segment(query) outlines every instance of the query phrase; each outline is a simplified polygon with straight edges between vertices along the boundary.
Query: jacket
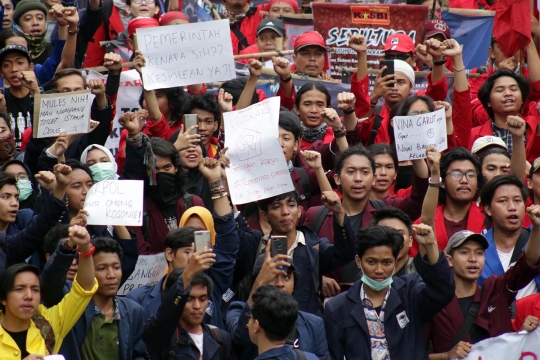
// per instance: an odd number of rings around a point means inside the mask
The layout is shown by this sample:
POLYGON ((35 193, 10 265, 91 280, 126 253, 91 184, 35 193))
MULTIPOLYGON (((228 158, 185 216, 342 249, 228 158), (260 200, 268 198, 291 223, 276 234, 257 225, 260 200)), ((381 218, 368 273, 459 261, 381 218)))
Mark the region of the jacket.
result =
POLYGON ((516 332, 520 330, 526 317, 531 315, 540 318, 540 304, 539 302, 540 298, 540 294, 532 294, 516 301, 516 318, 512 320, 513 328, 516 332))
MULTIPOLYGON (((473 323, 488 331, 491 338, 513 331, 509 308, 514 300, 518 290, 522 289, 540 273, 540 265, 530 268, 522 254, 514 266, 501 276, 492 276, 485 280, 482 286, 482 292, 477 288, 473 301, 480 303, 478 314, 473 323)), ((465 321, 457 298, 454 294, 451 302, 441 311, 435 315, 425 329, 426 343, 432 342, 434 353, 440 353, 450 350, 450 345, 465 321)), ((464 341, 471 342, 468 333, 464 341)))
MULTIPOLYGON (((79 284, 75 278, 73 286, 71 290, 63 299, 59 304, 48 309, 43 305, 38 305, 37 314, 43 316, 50 324, 55 337, 55 343, 53 353, 57 354, 62 344, 63 340, 72 328, 83 312, 85 308, 98 288, 97 280, 94 280, 94 285, 91 291, 84 290, 79 284)), ((31 320, 27 335, 27 350, 30 354, 49 355, 43 338, 40 331, 36 326, 33 320, 31 320)), ((0 325, 0 357, 8 359, 21 359, 20 350, 9 334, 0 325), (7 355, 12 356, 8 358, 7 355)), ((2 319, 4 314, 0 313, 2 319)))
MULTIPOLYGON (((281 347, 268 350, 256 357, 254 360, 263 360, 267 359, 276 360, 291 360, 289 359, 297 360, 298 356, 290 345, 286 345, 281 347)), ((307 360, 316 360, 320 358, 309 352, 304 352, 304 356, 305 354, 307 360)))
MULTIPOLYGON (((455 291, 455 286, 452 273, 445 256, 440 250, 438 262, 433 265, 423 258, 423 265, 426 271, 421 278, 419 274, 410 274, 399 277, 394 276, 385 310, 384 327, 391 359, 405 359, 424 360, 428 358, 423 336, 423 329, 425 324, 451 301, 455 291), (408 319, 408 323, 400 325, 397 318, 405 314, 408 319)), ((362 281, 358 280, 347 292, 338 295, 326 303, 325 312, 323 316, 331 359, 371 359, 371 343, 360 292, 362 281)))
POLYGON ((254 7, 250 7, 245 16, 240 22, 230 26, 230 34, 232 42, 233 50, 233 55, 238 55, 240 51, 244 49, 248 46, 254 44, 256 40, 257 27, 262 19, 260 12, 263 8, 263 5, 260 5, 255 8, 254 7), (239 32, 245 39, 244 42, 240 41, 239 37, 235 34, 239 32))
POLYGON ((100 46, 100 42, 109 39, 114 39, 118 35, 125 31, 124 27, 117 8, 113 5, 111 15, 109 18, 109 34, 105 34, 105 26, 103 22, 101 24, 96 30, 92 40, 88 44, 86 55, 84 62, 84 67, 91 67, 103 65, 103 59, 106 51, 105 47, 100 46))
MULTIPOLYGON (((175 359, 188 359, 199 360, 201 355, 198 349, 191 338, 184 329, 180 328, 179 321, 189 297, 191 289, 191 284, 184 290, 183 278, 180 276, 175 284, 165 293, 162 301, 156 313, 148 319, 144 327, 143 339, 148 346, 149 353, 152 359, 170 359, 169 352, 174 351, 175 359), (173 336, 177 337, 176 344, 173 348, 172 342, 173 336)), ((214 340, 210 332, 211 330, 203 323, 203 360, 221 360, 219 351, 220 344, 214 340)), ((221 346, 231 350, 230 360, 236 360, 230 335, 226 331, 221 331, 224 342, 221 346)))
MULTIPOLYGON (((214 225, 216 232, 216 242, 212 249, 216 255, 216 261, 212 267, 205 272, 212 280, 214 286, 214 290, 210 297, 209 305, 207 309, 204 322, 216 326, 220 328, 224 328, 224 317, 221 311, 221 299, 231 285, 236 261, 236 255, 239 249, 239 240, 235 222, 232 214, 222 217, 220 217, 214 214, 214 225)), ((136 302, 144 308, 145 316, 149 317, 157 312, 162 302, 162 291, 164 278, 154 285, 148 285, 135 289, 127 294, 127 298, 136 302)))
MULTIPOLYGON (((313 352, 320 360, 330 360, 323 320, 318 316, 304 312, 299 311, 296 323, 297 343, 299 350, 313 352)), ((254 359, 257 355, 257 346, 252 343, 250 339, 247 327, 245 325, 249 320, 246 314, 250 312, 250 308, 248 304, 243 302, 233 302, 230 306, 227 316, 227 330, 231 335, 239 360, 249 360, 254 359)))
POLYGON ((42 64, 35 64, 34 69, 35 74, 38 81, 40 85, 44 85, 46 83, 51 80, 55 73, 59 64, 60 64, 63 50, 66 40, 57 39, 54 46, 53 51, 50 57, 42 64))

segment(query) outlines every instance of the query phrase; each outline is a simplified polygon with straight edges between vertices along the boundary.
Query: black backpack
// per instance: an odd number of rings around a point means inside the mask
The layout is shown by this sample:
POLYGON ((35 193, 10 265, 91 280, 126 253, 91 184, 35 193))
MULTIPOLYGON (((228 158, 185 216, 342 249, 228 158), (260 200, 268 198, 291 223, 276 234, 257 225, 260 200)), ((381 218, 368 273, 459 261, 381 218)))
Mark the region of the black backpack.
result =
POLYGON ((377 105, 374 110, 374 112, 375 116, 373 126, 370 135, 369 141, 367 145, 368 146, 374 144, 377 133, 382 121, 381 113, 382 109, 382 105, 377 105))
POLYGON ((301 185, 303 191, 302 200, 305 200, 308 208, 310 206, 311 190, 310 184, 309 177, 305 169, 301 167, 294 167, 295 170, 299 173, 300 177, 300 187, 301 185))

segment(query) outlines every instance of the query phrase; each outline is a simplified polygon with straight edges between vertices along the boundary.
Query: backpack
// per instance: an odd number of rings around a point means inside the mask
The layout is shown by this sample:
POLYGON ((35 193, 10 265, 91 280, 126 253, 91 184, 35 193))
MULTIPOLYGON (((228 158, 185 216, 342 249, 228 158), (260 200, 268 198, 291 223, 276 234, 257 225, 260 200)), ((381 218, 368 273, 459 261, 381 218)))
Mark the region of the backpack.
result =
POLYGON ((309 177, 305 169, 301 167, 295 167, 292 169, 294 169, 299 173, 300 177, 300 187, 301 185, 303 191, 303 195, 301 195, 302 200, 305 200, 306 202, 307 207, 310 207, 311 189, 310 184, 309 177))
MULTIPOLYGON (((148 212, 145 210, 143 213, 143 218, 142 231, 144 238, 146 242, 149 242, 149 226, 150 218, 148 212)), ((192 207, 193 205, 193 200, 192 195, 188 193, 184 193, 183 197, 184 203, 184 211, 192 207)))
POLYGON ((377 135, 378 131, 379 128, 382 122, 381 111, 382 113, 382 105, 377 105, 374 110, 375 117, 368 144, 368 146, 374 144, 376 135, 377 135))
MULTIPOLYGON (((217 327, 203 323, 202 326, 209 331, 212 338, 215 341, 219 344, 218 352, 221 360, 229 360, 231 356, 230 350, 224 340, 223 330, 217 327)), ((168 352, 168 359, 172 360, 176 359, 176 355, 175 350, 176 345, 186 345, 188 344, 181 340, 180 341, 178 327, 171 339, 171 345, 168 352)))
MULTIPOLYGON (((305 360, 307 359, 306 354, 302 351, 298 349, 294 348, 293 349, 293 350, 296 354, 298 360, 305 360)), ((289 354, 289 358, 290 360, 294 360, 294 356, 293 358, 291 351, 289 354)))

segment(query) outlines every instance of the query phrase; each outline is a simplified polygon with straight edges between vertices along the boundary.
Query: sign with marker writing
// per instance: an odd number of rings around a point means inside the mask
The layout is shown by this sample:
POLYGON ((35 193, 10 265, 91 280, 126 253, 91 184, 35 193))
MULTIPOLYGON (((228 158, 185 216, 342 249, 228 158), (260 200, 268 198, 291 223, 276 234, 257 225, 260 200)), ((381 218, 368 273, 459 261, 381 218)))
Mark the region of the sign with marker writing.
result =
POLYGON ((397 116, 393 118, 393 125, 396 149, 399 161, 413 160, 426 158, 426 151, 429 146, 434 146, 439 152, 447 149, 447 142, 446 121, 444 108, 433 112, 424 114, 405 116, 397 116))
POLYGON ((279 140, 279 129, 278 125, 280 101, 280 97, 273 97, 241 110, 224 113, 224 123, 227 136, 225 140, 225 147, 229 148, 227 154, 231 160, 230 167, 226 169, 231 199, 234 204, 243 204, 274 196, 294 190, 288 167, 279 140))
POLYGON ((125 295, 131 291, 145 285, 153 285, 159 281, 165 275, 167 267, 167 263, 164 252, 159 254, 147 255, 139 255, 137 263, 135 268, 131 275, 117 292, 117 295, 125 295))
POLYGON ((136 226, 142 226, 143 212, 143 194, 144 188, 143 181, 135 180, 104 180, 94 184, 87 193, 84 206, 84 210, 88 210, 87 223, 90 225, 113 225, 136 226))
POLYGON ((464 360, 490 360, 494 359, 517 360, 540 360, 540 329, 538 329, 528 333, 524 331, 517 333, 510 333, 487 339, 472 345, 471 351, 464 360))
POLYGON ((63 130, 68 134, 74 134, 87 133, 89 130, 91 106, 95 96, 88 90, 83 90, 74 92, 55 94, 41 94, 35 96, 33 134, 35 138, 57 137, 63 130))
POLYGON ((143 85, 146 90, 150 90, 219 81, 225 81, 236 78, 229 24, 228 20, 215 21, 137 29, 137 40, 138 48, 144 55, 146 63, 142 69, 143 85))

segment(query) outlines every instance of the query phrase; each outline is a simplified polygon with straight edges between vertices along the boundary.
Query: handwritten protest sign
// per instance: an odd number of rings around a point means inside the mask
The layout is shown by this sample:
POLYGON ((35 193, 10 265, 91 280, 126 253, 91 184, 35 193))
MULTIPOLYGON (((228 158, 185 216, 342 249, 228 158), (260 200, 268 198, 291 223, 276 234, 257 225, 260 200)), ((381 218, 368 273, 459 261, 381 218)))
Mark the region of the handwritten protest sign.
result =
POLYGON ((228 154, 231 162, 230 167, 226 171, 233 204, 242 204, 274 196, 294 190, 286 161, 279 140, 279 130, 278 126, 280 101, 279 97, 273 97, 241 110, 224 113, 224 123, 227 136, 224 145, 229 148, 228 154))
POLYGON ((140 255, 137 262, 135 269, 131 275, 117 292, 118 295, 124 295, 137 288, 148 284, 152 285, 158 282, 165 275, 167 264, 164 253, 158 253, 160 254, 146 255, 140 255))
POLYGON ((494 359, 515 360, 536 360, 540 359, 540 330, 538 329, 530 333, 509 333, 482 341, 472 345, 472 350, 464 360, 490 360, 494 359))
POLYGON ((393 118, 395 141, 398 159, 400 161, 419 159, 426 158, 426 150, 429 146, 433 146, 439 151, 447 150, 447 139, 446 124, 444 108, 434 112, 423 114, 408 116, 397 116, 393 118))
POLYGON ((90 113, 94 95, 88 90, 67 93, 53 94, 41 94, 35 96, 33 133, 34 137, 40 138, 53 137, 58 136, 63 130, 70 134, 87 133, 89 129, 90 113))
POLYGON ((166 88, 218 81, 226 81, 235 77, 234 59, 230 34, 229 20, 216 21, 149 28, 137 28, 137 40, 138 48, 143 54, 146 60, 146 64, 143 68, 142 73, 144 88, 150 90, 161 88, 166 88))
POLYGON ((89 225, 113 225, 136 226, 142 226, 143 210, 143 181, 133 180, 105 180, 94 184, 88 192, 85 200, 84 209, 88 211, 89 215, 87 218, 89 225))

